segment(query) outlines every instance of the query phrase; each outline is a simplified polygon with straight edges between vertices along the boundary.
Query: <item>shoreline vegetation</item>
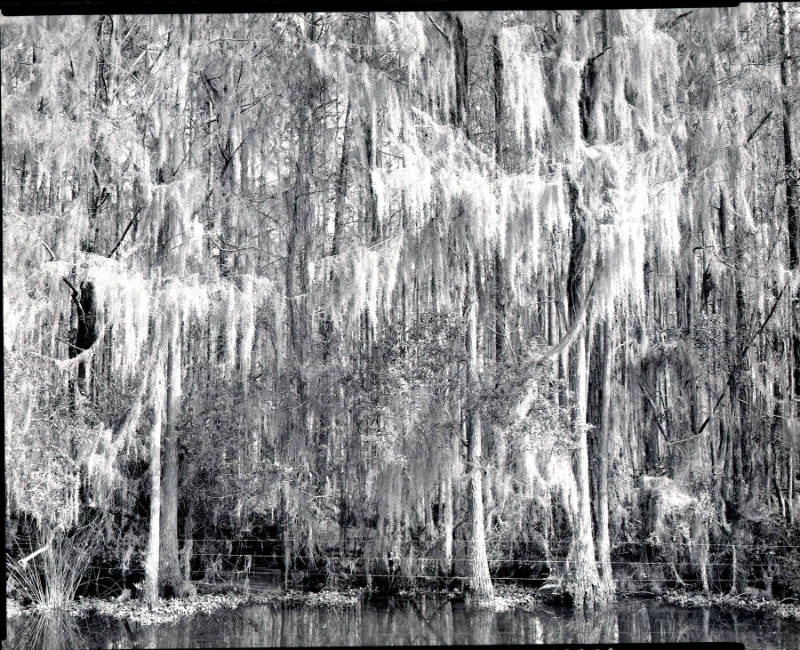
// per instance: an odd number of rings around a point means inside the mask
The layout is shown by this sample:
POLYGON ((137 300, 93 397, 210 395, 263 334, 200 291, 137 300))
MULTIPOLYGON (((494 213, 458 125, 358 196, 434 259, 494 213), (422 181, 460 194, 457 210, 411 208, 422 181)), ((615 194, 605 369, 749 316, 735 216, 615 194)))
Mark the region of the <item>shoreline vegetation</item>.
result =
MULTIPOLYGON (((219 610, 261 605, 316 607, 354 607, 370 598, 419 598, 430 597, 463 601, 466 595, 459 591, 415 588, 390 594, 371 592, 365 588, 325 589, 321 591, 283 590, 252 591, 239 585, 221 585, 216 593, 208 593, 162 600, 153 606, 142 600, 121 601, 111 598, 81 598, 68 604, 60 611, 74 617, 103 616, 141 625, 157 625, 168 624, 196 614, 209 614, 219 610)), ((796 602, 785 602, 767 598, 755 599, 745 595, 709 594, 670 590, 658 595, 645 596, 641 594, 621 596, 620 600, 638 599, 642 598, 690 609, 716 607, 723 609, 800 621, 800 604, 796 602)), ((513 610, 533 611, 552 605, 538 591, 515 585, 495 586, 494 599, 474 602, 475 606, 492 608, 497 612, 513 610)), ((6 598, 7 620, 35 614, 44 614, 45 610, 32 606, 24 607, 13 598, 6 598)))

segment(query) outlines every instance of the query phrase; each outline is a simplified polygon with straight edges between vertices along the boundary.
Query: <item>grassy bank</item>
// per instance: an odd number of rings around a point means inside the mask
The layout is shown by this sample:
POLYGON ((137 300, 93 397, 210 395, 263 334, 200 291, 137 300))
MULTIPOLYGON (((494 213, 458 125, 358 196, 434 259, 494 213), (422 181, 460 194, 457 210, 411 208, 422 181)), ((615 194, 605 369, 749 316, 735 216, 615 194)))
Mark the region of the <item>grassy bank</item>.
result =
MULTIPOLYGON (((119 601, 99 598, 81 598, 64 606, 62 611, 80 618, 94 615, 105 616, 142 625, 168 624, 194 614, 209 614, 221 609, 234 609, 247 605, 287 605, 313 607, 353 607, 370 594, 364 588, 313 592, 296 590, 247 592, 237 589, 182 598, 166 599, 151 607, 142 600, 119 601)), ((653 599, 685 608, 705 608, 713 606, 725 609, 771 616, 800 621, 800 605, 767 599, 755 600, 740 596, 669 591, 653 599)), ((512 585, 497 586, 494 600, 489 603, 477 603, 500 612, 513 610, 534 611, 544 604, 536 591, 512 585)), ((397 592, 392 596, 403 598, 436 597, 460 600, 465 596, 459 591, 413 589, 397 592)), ((14 600, 6 598, 8 620, 36 613, 41 610, 34 606, 24 607, 14 600)))
POLYGON ((716 606, 724 609, 778 616, 782 618, 800 621, 800 604, 766 599, 750 599, 741 595, 689 593, 674 591, 669 591, 660 596, 661 600, 670 604, 686 607, 703 607, 716 606))
MULTIPOLYGON (((335 607, 352 606, 360 602, 361 594, 359 590, 310 592, 290 591, 275 591, 251 593, 244 593, 238 590, 232 590, 226 593, 205 594, 182 598, 166 599, 151 607, 142 600, 131 600, 123 602, 98 598, 82 598, 67 605, 61 610, 76 617, 100 615, 143 625, 161 624, 174 622, 184 617, 196 614, 208 614, 221 609, 234 609, 244 605, 290 604, 317 607, 335 607)), ((23 607, 14 600, 6 599, 8 619, 23 615, 36 613, 41 610, 35 607, 23 607)))

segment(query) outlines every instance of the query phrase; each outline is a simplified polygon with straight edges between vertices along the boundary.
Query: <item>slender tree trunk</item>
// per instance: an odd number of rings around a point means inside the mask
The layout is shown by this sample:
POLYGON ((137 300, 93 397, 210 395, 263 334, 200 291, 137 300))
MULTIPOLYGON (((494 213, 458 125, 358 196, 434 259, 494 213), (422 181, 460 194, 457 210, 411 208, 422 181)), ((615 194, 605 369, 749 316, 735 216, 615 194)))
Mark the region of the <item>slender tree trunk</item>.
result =
POLYGON ((600 409, 600 425, 598 431, 597 484, 598 515, 597 520, 597 556, 600 566, 600 575, 603 582, 603 591, 613 598, 614 591, 610 550, 608 494, 608 477, 609 445, 611 430, 610 411, 615 342, 614 330, 611 324, 604 322, 602 327, 603 337, 603 368, 602 391, 600 409))
POLYGON ((292 562, 292 542, 290 534, 290 517, 288 509, 288 501, 286 495, 286 487, 281 488, 281 501, 282 545, 283 571, 283 582, 285 591, 289 589, 289 574, 292 562))
POLYGON ((184 526, 184 533, 185 537, 182 555, 183 557, 183 579, 185 583, 191 583, 191 566, 193 551, 193 536, 194 522, 191 505, 190 506, 186 518, 184 526))
MULTIPOLYGON (((782 90, 783 124, 783 139, 787 220, 787 226, 789 241, 789 270, 796 271, 800 265, 800 256, 798 252, 798 212, 800 208, 800 174, 795 157, 793 128, 795 124, 795 120, 792 102, 792 93, 794 89, 793 66, 793 57, 787 3, 783 2, 778 4, 781 38, 781 63, 780 70, 782 90)), ((793 421, 796 417, 796 405, 800 399, 800 318, 798 314, 800 302, 800 294, 793 288, 790 298, 791 323, 790 370, 791 374, 788 417, 793 421)), ((788 430, 788 462, 787 501, 790 524, 794 524, 793 493, 794 489, 794 431, 788 430)))
POLYGON ((165 596, 178 594, 182 580, 179 559, 178 532, 178 455, 176 422, 180 401, 180 375, 182 368, 181 363, 179 322, 172 325, 178 328, 178 336, 172 336, 168 345, 166 414, 164 426, 163 447, 161 474, 161 490, 159 577, 160 589, 165 596))
MULTIPOLYGON (((505 126, 503 59, 498 35, 496 33, 493 38, 493 58, 495 99, 494 103, 495 115, 495 161, 498 168, 498 173, 503 169, 505 161, 504 139, 503 135, 505 126)), ((501 251, 503 242, 498 242, 494 252, 495 304, 495 360, 499 363, 503 356, 505 341, 506 318, 505 291, 505 270, 501 251)), ((500 238, 504 237, 504 233, 499 233, 500 238)))
MULTIPOLYGON (((150 500, 150 513, 148 542, 145 563, 145 598, 150 604, 157 603, 159 596, 159 561, 160 539, 161 485, 161 438, 166 396, 165 357, 162 350, 156 357, 152 391, 153 397, 154 423, 151 431, 150 462, 151 495, 150 500)), ((161 345, 160 326, 157 322, 157 334, 153 345, 158 349, 161 345)))
POLYGON ((791 48, 790 28, 787 14, 788 10, 788 3, 780 2, 778 8, 781 37, 781 58, 780 71, 782 90, 782 105, 783 145, 785 172, 785 181, 787 212, 787 227, 789 239, 789 261, 790 269, 797 269, 800 257, 798 250, 798 206, 798 178, 797 163, 795 159, 793 131, 794 117, 791 93, 793 89, 793 60, 791 48))
POLYGON ((445 576, 451 576, 453 569, 454 515, 453 502, 453 489, 451 471, 448 469, 441 481, 442 495, 440 502, 440 506, 442 509, 442 531, 443 541, 442 564, 442 570, 445 576))

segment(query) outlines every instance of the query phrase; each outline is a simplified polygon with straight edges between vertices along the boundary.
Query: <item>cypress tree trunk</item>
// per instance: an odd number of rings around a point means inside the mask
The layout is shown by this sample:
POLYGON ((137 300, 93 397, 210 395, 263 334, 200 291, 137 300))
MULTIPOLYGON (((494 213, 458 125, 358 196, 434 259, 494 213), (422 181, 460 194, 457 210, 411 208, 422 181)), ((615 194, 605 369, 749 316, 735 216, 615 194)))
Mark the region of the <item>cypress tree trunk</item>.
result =
MULTIPOLYGON (((575 606, 593 608, 595 604, 604 601, 607 596, 598 574, 592 530, 591 491, 589 472, 589 457, 587 432, 588 381, 589 374, 585 332, 580 332, 576 337, 570 355, 570 383, 574 396, 574 405, 572 425, 576 448, 573 453, 573 467, 577 491, 577 508, 574 533, 568 558, 567 591, 572 595, 575 606)), ((569 321, 573 323, 579 317, 586 294, 584 273, 591 255, 587 238, 587 218, 578 204, 578 189, 568 178, 571 216, 573 233, 567 283, 569 321)))
MULTIPOLYGON (((159 538, 160 485, 160 461, 151 461, 151 499, 148 543, 145 564, 145 601, 152 604, 157 602, 159 597, 158 588, 159 538)), ((153 435, 151 441, 151 453, 160 455, 160 436, 153 435)))
MULTIPOLYGON (((466 265, 467 285, 466 326, 465 339, 467 351, 467 391, 471 394, 466 401, 467 451, 467 464, 469 476, 469 487, 471 532, 467 563, 468 588, 477 599, 490 599, 494 597, 494 591, 489 572, 486 550, 483 475, 482 459, 483 453, 483 431, 480 411, 475 401, 474 393, 478 386, 479 375, 478 354, 478 304, 479 300, 477 284, 478 262, 477 255, 467 246, 466 253, 468 260, 466 265)), ((450 40, 454 55, 455 71, 455 101, 452 108, 451 121, 454 127, 459 128, 469 137, 467 122, 469 108, 468 99, 468 62, 467 41, 461 20, 448 12, 447 17, 450 29, 450 40)), ((468 217, 462 212, 463 219, 468 217)))
MULTIPOLYGON (((467 441, 468 455, 467 461, 469 477, 471 534, 468 556, 467 567, 468 589, 479 599, 491 599, 495 594, 489 573, 484 528, 485 523, 483 497, 482 438, 482 426, 479 408, 475 402, 474 391, 478 384, 477 319, 478 305, 474 287, 471 287, 468 297, 466 333, 467 363, 467 386, 470 393, 466 406, 467 441)), ((468 253, 469 257, 467 272, 470 279, 474 276, 472 253, 468 253)))
MULTIPOLYGON (((161 593, 168 597, 179 593, 182 582, 178 538, 178 506, 179 492, 178 441, 177 418, 181 408, 183 359, 180 314, 164 314, 169 334, 163 340, 167 348, 166 407, 163 435, 163 447, 161 483, 159 582, 161 593)), ((183 152, 184 114, 186 99, 187 76, 179 74, 175 88, 176 110, 176 136, 158 173, 165 182, 174 182, 175 171, 181 163, 183 152)), ((162 231, 159 243, 159 253, 166 270, 170 264, 172 239, 180 233, 179 218, 172 206, 165 206, 167 212, 164 216, 162 231)), ((191 32, 191 17, 180 16, 176 28, 177 38, 180 58, 188 56, 189 41, 191 32)))

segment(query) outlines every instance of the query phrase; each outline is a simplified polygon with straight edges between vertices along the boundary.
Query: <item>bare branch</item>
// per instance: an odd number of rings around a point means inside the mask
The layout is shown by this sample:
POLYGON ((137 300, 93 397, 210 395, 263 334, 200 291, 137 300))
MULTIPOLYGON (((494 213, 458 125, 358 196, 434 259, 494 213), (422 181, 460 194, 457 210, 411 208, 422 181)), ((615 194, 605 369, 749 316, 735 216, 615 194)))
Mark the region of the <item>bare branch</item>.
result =
POLYGON ((56 258, 52 250, 48 245, 46 242, 43 241, 41 242, 49 254, 51 259, 50 261, 54 261, 56 258))
POLYGON ((751 141, 772 115, 773 111, 769 110, 765 116, 764 116, 760 122, 750 134, 745 143, 745 144, 749 144, 751 141))
POLYGON ((680 14, 670 23, 669 28, 671 28, 675 26, 680 20, 686 17, 687 17, 693 13, 693 10, 690 10, 680 14))
POLYGON ((451 40, 449 35, 435 22, 428 12, 424 12, 426 16, 431 23, 442 36, 450 43, 451 40))
POLYGON ((540 356, 530 361, 531 365, 539 364, 561 353, 565 349, 569 347, 578 334, 583 328, 585 324, 587 310, 593 296, 595 285, 593 280, 587 292, 579 313, 575 318, 569 329, 558 343, 547 350, 540 356))
POLYGON ((62 277, 62 281, 71 289, 71 295, 72 299, 75 303, 81 315, 81 319, 85 318, 85 313, 82 306, 77 298, 79 293, 72 284, 66 277, 62 277))
POLYGON ((107 257, 110 258, 117 250, 126 236, 128 232, 138 217, 142 210, 141 206, 136 212, 126 227, 118 242, 117 243, 108 254, 107 257))

